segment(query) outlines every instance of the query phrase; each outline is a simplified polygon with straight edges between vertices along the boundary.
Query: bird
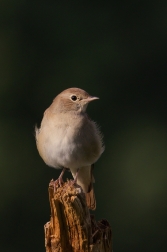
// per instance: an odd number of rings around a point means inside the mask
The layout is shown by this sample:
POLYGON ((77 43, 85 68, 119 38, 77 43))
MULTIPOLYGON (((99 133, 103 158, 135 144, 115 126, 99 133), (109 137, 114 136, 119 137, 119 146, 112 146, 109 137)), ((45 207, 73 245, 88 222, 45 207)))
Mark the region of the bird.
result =
POLYGON ((99 128, 95 122, 90 119, 86 111, 88 104, 93 101, 99 99, 98 97, 92 96, 82 89, 74 87, 75 88, 69 88, 63 91, 55 97, 52 103, 45 111, 39 129, 36 125, 35 132, 36 144, 40 156, 47 165, 54 168, 63 169, 58 179, 60 186, 62 183, 62 178, 66 169, 70 170, 75 182, 81 187, 86 196, 87 207, 92 210, 96 210, 96 202, 93 184, 94 183, 93 170, 94 164, 99 158, 104 151, 103 136, 99 128))

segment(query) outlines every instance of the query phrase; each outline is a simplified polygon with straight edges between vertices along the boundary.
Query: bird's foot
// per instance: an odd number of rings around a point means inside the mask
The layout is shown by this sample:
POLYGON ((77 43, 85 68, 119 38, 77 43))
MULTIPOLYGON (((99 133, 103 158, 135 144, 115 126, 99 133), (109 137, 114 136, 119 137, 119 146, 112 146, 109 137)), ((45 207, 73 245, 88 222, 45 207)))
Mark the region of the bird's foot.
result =
POLYGON ((57 180, 52 180, 51 183, 52 187, 53 185, 54 193, 56 192, 56 188, 60 187, 59 181, 59 177, 57 180))
POLYGON ((69 182, 72 187, 74 184, 77 184, 77 179, 79 171, 79 168, 78 168, 74 178, 74 180, 70 180, 69 182))
POLYGON ((76 179, 72 180, 69 181, 69 185, 72 186, 78 183, 77 182, 77 181, 74 180, 76 179))
POLYGON ((56 192, 56 188, 58 187, 62 187, 64 183, 63 178, 63 176, 66 170, 66 168, 63 168, 63 169, 60 175, 57 180, 53 181, 52 182, 52 183, 54 187, 54 194, 56 192))
POLYGON ((58 185, 61 187, 63 186, 64 182, 62 178, 63 177, 59 177, 57 180, 58 185))

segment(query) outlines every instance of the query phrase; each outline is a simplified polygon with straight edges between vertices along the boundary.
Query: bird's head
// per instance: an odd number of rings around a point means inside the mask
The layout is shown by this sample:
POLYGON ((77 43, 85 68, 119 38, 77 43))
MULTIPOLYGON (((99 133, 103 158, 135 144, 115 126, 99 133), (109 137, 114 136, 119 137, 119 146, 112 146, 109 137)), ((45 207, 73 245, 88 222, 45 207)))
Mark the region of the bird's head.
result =
POLYGON ((77 88, 69 88, 60 93, 53 101, 52 105, 51 105, 53 110, 56 112, 63 112, 72 111, 81 112, 85 112, 87 107, 88 103, 94 100, 98 99, 100 98, 96 97, 90 95, 85 91, 81 89, 77 88))

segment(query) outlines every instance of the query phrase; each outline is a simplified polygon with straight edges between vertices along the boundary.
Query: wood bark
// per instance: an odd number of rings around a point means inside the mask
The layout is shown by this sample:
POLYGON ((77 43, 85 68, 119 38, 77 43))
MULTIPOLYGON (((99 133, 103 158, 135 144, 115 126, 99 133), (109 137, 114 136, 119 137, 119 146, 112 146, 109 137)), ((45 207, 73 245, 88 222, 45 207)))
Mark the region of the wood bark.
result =
POLYGON ((112 234, 111 229, 109 223, 105 220, 103 220, 96 222, 95 218, 91 215, 87 206, 86 203, 85 195, 82 190, 79 186, 69 181, 60 186, 57 182, 52 180, 49 185, 49 197, 51 212, 51 216, 50 221, 46 223, 44 227, 45 235, 45 244, 46 252, 112 252, 112 234))

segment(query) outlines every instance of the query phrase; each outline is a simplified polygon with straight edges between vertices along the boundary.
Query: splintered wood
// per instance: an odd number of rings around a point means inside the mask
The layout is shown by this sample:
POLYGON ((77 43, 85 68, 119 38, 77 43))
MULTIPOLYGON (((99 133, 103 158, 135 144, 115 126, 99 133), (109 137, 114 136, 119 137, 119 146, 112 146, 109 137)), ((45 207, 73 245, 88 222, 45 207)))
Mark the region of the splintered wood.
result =
POLYGON ((89 210, 87 207, 86 202, 85 195, 82 190, 79 186, 74 184, 70 181, 65 183, 60 187, 58 184, 53 181, 51 181, 49 185, 49 197, 51 212, 51 217, 50 222, 47 222, 44 227, 45 233, 45 242, 46 252, 112 252, 112 233, 109 224, 106 220, 102 220, 98 222, 95 221, 94 217, 90 215, 89 210))

